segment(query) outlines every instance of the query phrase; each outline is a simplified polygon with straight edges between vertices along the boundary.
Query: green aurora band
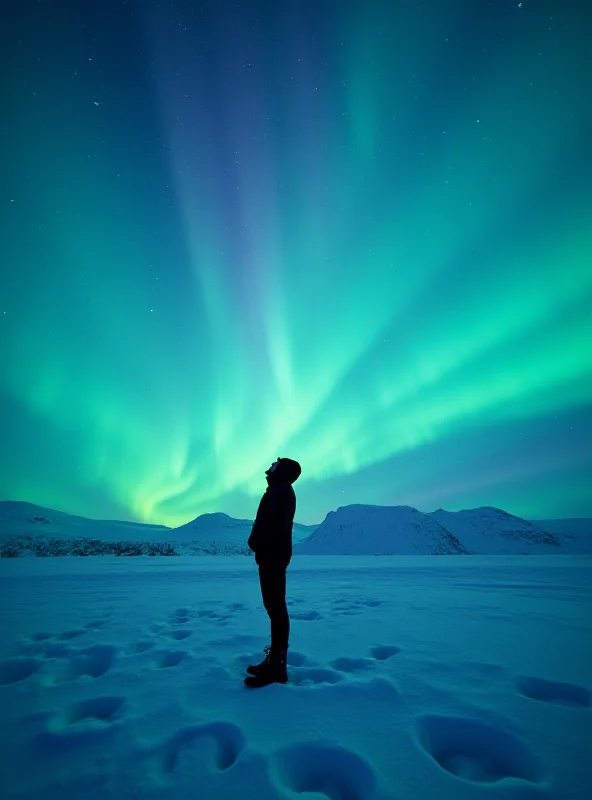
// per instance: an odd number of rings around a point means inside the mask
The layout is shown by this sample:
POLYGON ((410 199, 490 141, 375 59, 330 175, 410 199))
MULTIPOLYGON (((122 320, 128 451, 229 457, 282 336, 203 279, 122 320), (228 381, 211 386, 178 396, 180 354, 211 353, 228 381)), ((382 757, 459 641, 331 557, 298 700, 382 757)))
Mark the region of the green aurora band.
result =
POLYGON ((253 518, 264 470, 280 454, 301 461, 297 520, 314 523, 338 505, 360 502, 458 508, 487 503, 529 517, 592 515, 592 206, 590 13, 574 4, 457 2, 448 12, 435 0, 421 6, 404 3, 295 4, 173 3, 169 14, 154 4, 89 3, 88 14, 54 14, 40 7, 13 12, 4 35, 13 84, 4 90, 14 123, 7 138, 2 247, 0 408, 4 449, 0 475, 1 494, 80 514, 176 525, 213 510, 253 518))

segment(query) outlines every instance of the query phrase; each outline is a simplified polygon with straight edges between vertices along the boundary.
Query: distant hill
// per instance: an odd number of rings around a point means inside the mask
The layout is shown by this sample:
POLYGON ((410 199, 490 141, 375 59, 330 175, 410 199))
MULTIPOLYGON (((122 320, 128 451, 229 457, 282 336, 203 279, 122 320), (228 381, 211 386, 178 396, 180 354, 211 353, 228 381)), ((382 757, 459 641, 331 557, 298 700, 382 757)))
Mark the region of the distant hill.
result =
POLYGON ((592 554, 592 518, 567 518, 565 519, 537 520, 531 520, 532 524, 542 529, 556 534, 562 540, 562 547, 566 548, 569 552, 576 554, 592 554))
POLYGON ((294 554, 416 554, 464 553, 486 555, 513 554, 557 554, 592 553, 592 537, 587 538, 581 533, 585 527, 583 520, 571 530, 577 529, 580 535, 559 532, 563 526, 560 520, 553 521, 556 532, 544 530, 542 524, 527 521, 496 508, 487 507, 455 512, 442 510, 426 513, 404 506, 349 505, 328 514, 325 520, 307 540, 294 547, 294 554))
POLYGON ((482 507, 474 509, 451 512, 441 509, 426 515, 436 520, 443 526, 455 534, 472 553, 481 555, 518 554, 526 553, 531 554, 558 553, 564 550, 561 538, 551 532, 545 531, 528 521, 492 507, 482 507))
POLYGON ((218 539, 226 541, 234 541, 246 544, 253 524, 250 520, 233 518, 224 513, 211 513, 201 515, 186 524, 170 530, 170 538, 183 540, 192 539, 198 540, 203 539, 218 539))
MULTIPOLYGON (((177 528, 171 529, 171 538, 181 538, 189 537, 197 540, 202 539, 218 539, 226 541, 235 541, 244 543, 248 540, 254 520, 233 518, 223 513, 202 514, 190 522, 177 528)), ((297 523, 293 523, 293 541, 297 542, 309 536, 319 525, 308 526, 297 523)))
POLYGON ((292 548, 295 555, 340 555, 443 554, 468 554, 469 552, 459 539, 436 520, 408 506, 394 506, 350 505, 329 513, 323 522, 309 538, 292 548))
POLYGON ((0 537, 26 534, 31 535, 43 534, 54 536, 83 536, 108 540, 122 538, 132 539, 136 538, 147 539, 167 535, 170 529, 164 526, 123 521, 97 520, 69 514, 22 501, 0 501, 0 537))
POLYGON ((294 523, 293 526, 292 536, 293 544, 295 544, 307 538, 319 527, 319 523, 311 525, 305 525, 298 523, 294 523))
MULTIPOLYGON (((96 520, 69 514, 22 501, 0 501, 0 546, 4 551, 13 553, 62 555, 84 551, 93 554, 106 552, 137 553, 150 550, 150 554, 172 554, 171 547, 176 554, 251 554, 247 544, 253 522, 247 519, 235 519, 223 513, 205 514, 178 528, 132 522, 96 520), (113 544, 111 549, 87 544, 90 540, 113 544), (149 543, 157 546, 151 549, 149 543)), ((293 523, 293 542, 307 537, 317 527, 293 523)))

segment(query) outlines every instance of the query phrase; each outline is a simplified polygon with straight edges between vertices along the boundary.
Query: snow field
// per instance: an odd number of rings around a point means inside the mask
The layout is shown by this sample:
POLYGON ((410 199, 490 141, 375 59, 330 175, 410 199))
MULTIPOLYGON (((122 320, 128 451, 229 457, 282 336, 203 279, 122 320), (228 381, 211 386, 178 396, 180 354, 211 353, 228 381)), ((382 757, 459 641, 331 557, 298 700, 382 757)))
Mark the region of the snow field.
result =
POLYGON ((294 557, 287 574, 290 616, 289 684, 251 690, 244 686, 245 666, 261 659, 270 628, 261 603, 256 568, 250 561, 216 557, 10 559, 0 562, 0 577, 7 601, 0 625, 0 748, 5 796, 13 798, 196 798, 375 800, 396 798, 585 800, 592 785, 592 623, 590 616, 592 557, 318 557, 294 557))

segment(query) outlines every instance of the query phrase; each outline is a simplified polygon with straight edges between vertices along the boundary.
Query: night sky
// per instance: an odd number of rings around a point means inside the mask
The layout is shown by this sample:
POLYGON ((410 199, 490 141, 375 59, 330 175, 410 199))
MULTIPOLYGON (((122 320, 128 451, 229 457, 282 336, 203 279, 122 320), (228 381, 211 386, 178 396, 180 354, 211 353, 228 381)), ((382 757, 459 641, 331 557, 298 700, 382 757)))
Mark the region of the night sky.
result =
POLYGON ((301 461, 296 520, 319 523, 332 508, 353 503, 412 505, 424 511, 494 505, 528 518, 592 515, 592 5, 584 0, 423 0, 355 0, 49 1, 24 0, 3 11, 1 46, 3 97, 0 265, 0 499, 25 500, 80 515, 178 525, 209 511, 253 518, 265 483, 263 472, 278 455, 301 461))

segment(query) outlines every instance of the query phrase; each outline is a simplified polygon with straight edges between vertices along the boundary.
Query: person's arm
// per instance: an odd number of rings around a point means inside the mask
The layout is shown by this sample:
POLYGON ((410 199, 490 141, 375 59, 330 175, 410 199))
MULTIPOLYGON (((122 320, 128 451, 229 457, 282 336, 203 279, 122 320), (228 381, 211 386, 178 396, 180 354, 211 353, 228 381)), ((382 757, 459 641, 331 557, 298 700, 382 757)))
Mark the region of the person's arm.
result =
POLYGON ((247 544, 250 549, 255 553, 258 548, 259 534, 257 526, 257 521, 255 521, 252 528, 247 544))
POLYGON ((254 552, 256 552, 258 548, 258 542, 260 541, 260 537, 257 517, 253 524, 249 538, 247 544, 250 549, 254 552))
POLYGON ((263 542, 267 537, 267 509, 269 501, 270 490, 268 489, 261 498, 253 526, 247 543, 249 548, 254 552, 259 551, 263 542))
POLYGON ((289 506, 285 492, 282 487, 272 485, 268 489, 262 499, 248 544, 251 549, 259 553, 271 553, 281 545, 281 538, 287 524, 287 518, 289 514, 289 506))

